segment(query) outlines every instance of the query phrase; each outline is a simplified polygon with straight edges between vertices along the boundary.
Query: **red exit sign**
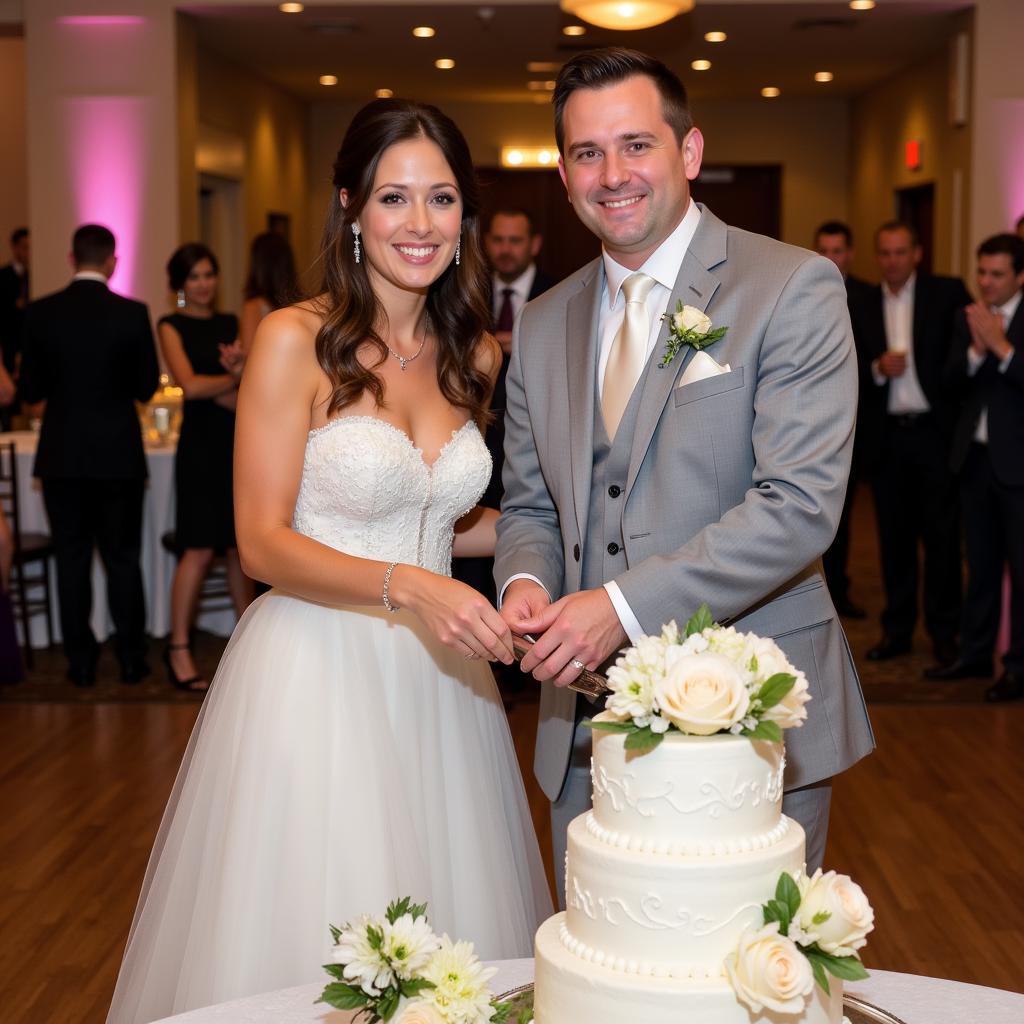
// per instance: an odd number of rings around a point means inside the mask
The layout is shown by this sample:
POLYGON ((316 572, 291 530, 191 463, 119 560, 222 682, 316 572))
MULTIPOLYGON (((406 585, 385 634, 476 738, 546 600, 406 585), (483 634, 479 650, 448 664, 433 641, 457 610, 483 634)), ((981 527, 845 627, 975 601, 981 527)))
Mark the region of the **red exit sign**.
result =
POLYGON ((910 140, 905 143, 905 167, 909 170, 920 170, 923 161, 922 150, 923 146, 921 140, 910 140))

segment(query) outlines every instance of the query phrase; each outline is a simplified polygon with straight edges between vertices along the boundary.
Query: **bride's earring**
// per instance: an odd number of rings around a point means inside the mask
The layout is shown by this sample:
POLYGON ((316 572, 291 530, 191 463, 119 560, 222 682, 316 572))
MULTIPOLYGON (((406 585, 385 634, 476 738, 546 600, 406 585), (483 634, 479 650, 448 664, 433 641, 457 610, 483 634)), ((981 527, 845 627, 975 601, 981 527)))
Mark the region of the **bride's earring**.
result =
POLYGON ((461 244, 461 236, 456 247, 454 261, 456 266, 460 266, 461 244))
POLYGON ((177 308, 182 309, 186 307, 186 297, 183 289, 179 289, 176 294, 176 304, 177 308))
POLYGON ((356 264, 360 264, 361 260, 360 231, 357 225, 353 223, 352 226, 352 231, 354 238, 354 259, 356 264))

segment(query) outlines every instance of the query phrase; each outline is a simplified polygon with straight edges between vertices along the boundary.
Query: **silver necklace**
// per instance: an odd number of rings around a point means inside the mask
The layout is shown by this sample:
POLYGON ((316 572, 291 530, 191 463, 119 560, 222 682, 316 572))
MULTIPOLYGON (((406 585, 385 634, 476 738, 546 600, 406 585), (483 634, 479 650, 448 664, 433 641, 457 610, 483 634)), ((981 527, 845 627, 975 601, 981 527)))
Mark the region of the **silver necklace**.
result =
POLYGON ((415 354, 409 357, 403 357, 393 350, 389 345, 385 344, 389 352, 399 361, 401 371, 406 371, 407 364, 418 358, 424 349, 426 338, 426 332, 415 354))

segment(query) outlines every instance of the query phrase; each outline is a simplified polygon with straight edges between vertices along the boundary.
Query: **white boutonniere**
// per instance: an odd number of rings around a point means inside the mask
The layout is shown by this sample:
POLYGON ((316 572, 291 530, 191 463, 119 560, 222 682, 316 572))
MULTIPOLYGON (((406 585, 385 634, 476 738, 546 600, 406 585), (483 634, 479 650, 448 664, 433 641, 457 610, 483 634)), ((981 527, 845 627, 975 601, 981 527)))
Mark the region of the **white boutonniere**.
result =
POLYGON ((663 313, 661 320, 668 321, 669 336, 666 340, 664 353, 659 368, 669 365, 683 346, 688 346, 697 351, 703 350, 726 334, 728 327, 713 328, 712 321, 707 315, 697 308, 678 301, 676 313, 663 313))

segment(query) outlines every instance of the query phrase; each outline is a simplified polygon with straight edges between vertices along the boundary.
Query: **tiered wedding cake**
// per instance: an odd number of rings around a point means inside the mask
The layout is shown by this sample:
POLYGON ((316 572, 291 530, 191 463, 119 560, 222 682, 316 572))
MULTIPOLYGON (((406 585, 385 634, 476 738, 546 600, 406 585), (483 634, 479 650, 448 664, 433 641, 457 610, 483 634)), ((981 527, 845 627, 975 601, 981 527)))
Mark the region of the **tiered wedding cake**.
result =
POLYGON ((661 638, 645 638, 609 673, 613 689, 607 708, 593 723, 593 809, 570 823, 565 871, 567 911, 548 919, 536 934, 535 1024, 768 1024, 837 1024, 842 1018, 841 981, 828 978, 829 993, 812 979, 853 962, 873 916, 859 888, 843 876, 804 876, 805 838, 802 826, 781 814, 784 758, 779 726, 799 725, 805 714, 806 682, 771 642, 715 627, 703 630, 704 639, 685 638, 671 625, 661 638), (727 660, 744 670, 730 678, 727 660), (778 677, 789 670, 789 689, 778 677), (768 683, 783 697, 773 701, 768 683))

